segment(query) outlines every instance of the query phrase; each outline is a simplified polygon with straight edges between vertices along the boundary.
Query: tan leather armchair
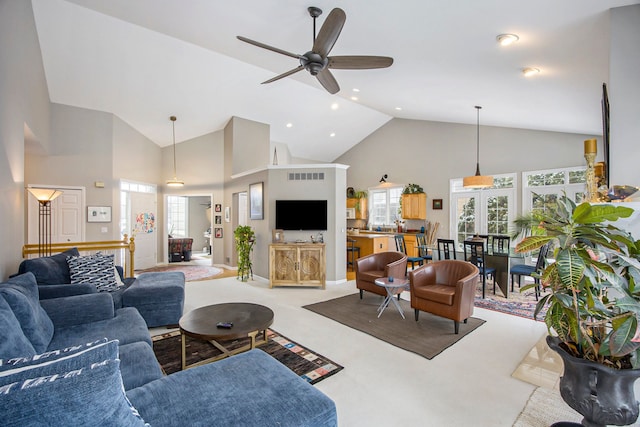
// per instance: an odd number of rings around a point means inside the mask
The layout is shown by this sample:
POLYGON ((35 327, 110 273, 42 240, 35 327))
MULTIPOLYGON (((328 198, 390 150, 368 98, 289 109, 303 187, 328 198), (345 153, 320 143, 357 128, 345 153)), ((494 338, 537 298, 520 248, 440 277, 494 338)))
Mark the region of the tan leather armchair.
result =
POLYGON ((411 300, 411 306, 415 311, 415 320, 418 321, 419 311, 423 311, 454 320, 455 335, 459 333, 459 322, 463 320, 466 324, 468 318, 473 314, 475 290, 479 279, 479 271, 476 266, 466 261, 454 260, 443 260, 427 264, 409 273, 411 300))
POLYGON ((356 259, 355 263, 356 285, 360 293, 360 299, 363 299, 363 291, 366 290, 382 296, 387 296, 386 290, 381 286, 375 285, 374 280, 379 278, 391 276, 398 278, 406 278, 407 256, 399 252, 379 252, 356 259))

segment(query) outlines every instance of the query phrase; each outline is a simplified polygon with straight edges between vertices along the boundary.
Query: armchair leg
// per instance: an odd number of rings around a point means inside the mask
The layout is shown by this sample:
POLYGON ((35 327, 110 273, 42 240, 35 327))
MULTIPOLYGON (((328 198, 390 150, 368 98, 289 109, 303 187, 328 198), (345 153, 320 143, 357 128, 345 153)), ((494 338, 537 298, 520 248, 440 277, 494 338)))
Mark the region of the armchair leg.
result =
POLYGON ((468 319, 464 319, 463 323, 464 322, 466 325, 468 323, 468 319))
POLYGON ((455 334, 459 334, 459 323, 458 321, 454 321, 454 326, 455 334))
POLYGON ((361 288, 359 291, 359 295, 361 300, 363 299, 363 291, 361 288))
POLYGON ((417 323, 419 316, 419 311, 418 309, 414 309, 415 322, 416 321, 417 323))

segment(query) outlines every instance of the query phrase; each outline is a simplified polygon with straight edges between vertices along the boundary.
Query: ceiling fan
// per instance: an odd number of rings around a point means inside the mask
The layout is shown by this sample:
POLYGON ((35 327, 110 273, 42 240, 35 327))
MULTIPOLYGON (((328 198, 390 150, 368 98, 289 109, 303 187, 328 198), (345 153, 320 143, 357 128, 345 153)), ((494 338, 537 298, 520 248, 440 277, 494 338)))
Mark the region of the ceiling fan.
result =
POLYGON ((330 12, 316 37, 316 18, 322 14, 322 10, 316 7, 309 7, 308 11, 313 20, 313 46, 311 50, 302 55, 293 53, 252 40, 242 36, 237 36, 238 40, 288 56, 299 59, 300 65, 295 68, 263 82, 263 84, 270 83, 298 72, 304 69, 317 78, 320 83, 329 93, 334 94, 338 92, 340 88, 330 69, 366 69, 385 68, 391 66, 394 58, 379 56, 328 56, 343 28, 346 18, 345 12, 339 8, 335 8, 330 12))

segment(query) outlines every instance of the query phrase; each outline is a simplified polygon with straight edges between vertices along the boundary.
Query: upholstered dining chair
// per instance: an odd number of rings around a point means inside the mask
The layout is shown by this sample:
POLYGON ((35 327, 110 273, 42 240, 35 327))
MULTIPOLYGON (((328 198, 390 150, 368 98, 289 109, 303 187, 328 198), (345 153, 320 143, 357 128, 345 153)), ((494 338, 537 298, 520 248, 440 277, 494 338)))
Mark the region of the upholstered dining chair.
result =
POLYGON ((438 257, 439 260, 447 260, 453 258, 455 261, 456 257, 455 244, 454 240, 450 239, 437 239, 437 243, 438 257))
POLYGON ((521 276, 528 276, 533 277, 535 285, 535 297, 537 301, 540 294, 540 280, 538 276, 544 269, 549 248, 550 243, 547 243, 540 248, 535 266, 523 264, 513 265, 510 270, 511 280, 511 291, 514 292, 514 276, 518 276, 518 286, 521 287, 521 276))
MULTIPOLYGON (((465 259, 473 264, 477 267, 482 278, 482 298, 485 298, 486 281, 488 276, 495 276, 495 272, 494 268, 486 267, 485 258, 484 242, 481 240, 466 240, 463 242, 464 248, 464 255, 465 259)), ((495 295, 495 277, 493 279, 494 284, 493 291, 495 295)))
POLYGON ((493 254, 509 254, 510 248, 510 236, 504 235, 493 235, 491 241, 491 249, 493 254))
POLYGON ((467 323, 467 319, 473 315, 475 291, 479 275, 478 267, 468 262, 459 260, 443 260, 429 263, 409 273, 411 301, 411 307, 414 308, 416 323, 419 319, 419 312, 423 311, 454 320, 454 333, 459 334, 459 322, 467 323))
POLYGON ((416 240, 418 252, 418 256, 422 258, 427 262, 431 261, 432 260, 432 256, 433 255, 429 254, 428 248, 426 242, 426 238, 424 234, 420 233, 416 235, 416 240))
POLYGON ((409 256, 407 253, 406 244, 403 234, 399 234, 395 236, 396 250, 406 255, 407 257, 407 263, 411 263, 411 268, 414 270, 416 262, 420 266, 424 264, 424 258, 420 257, 409 256))
POLYGON ((360 299, 363 299, 363 291, 368 291, 386 297, 387 293, 384 287, 374 284, 375 279, 391 276, 397 278, 405 278, 407 267, 407 258, 405 254, 398 252, 379 252, 362 257, 355 260, 356 287, 359 289, 360 299))

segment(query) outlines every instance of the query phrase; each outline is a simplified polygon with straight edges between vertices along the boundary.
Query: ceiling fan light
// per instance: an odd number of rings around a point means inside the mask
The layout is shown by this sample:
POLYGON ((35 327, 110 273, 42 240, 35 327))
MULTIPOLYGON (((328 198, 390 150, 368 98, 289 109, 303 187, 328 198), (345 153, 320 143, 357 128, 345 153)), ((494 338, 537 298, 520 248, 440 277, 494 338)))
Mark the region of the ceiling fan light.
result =
POLYGON ((518 35, 512 34, 501 34, 496 37, 496 39, 501 46, 508 46, 518 41, 519 39, 518 35))

